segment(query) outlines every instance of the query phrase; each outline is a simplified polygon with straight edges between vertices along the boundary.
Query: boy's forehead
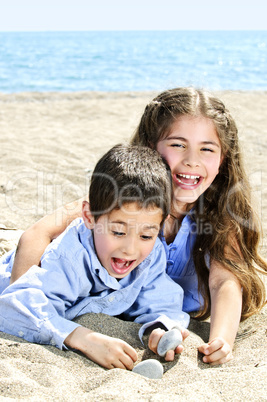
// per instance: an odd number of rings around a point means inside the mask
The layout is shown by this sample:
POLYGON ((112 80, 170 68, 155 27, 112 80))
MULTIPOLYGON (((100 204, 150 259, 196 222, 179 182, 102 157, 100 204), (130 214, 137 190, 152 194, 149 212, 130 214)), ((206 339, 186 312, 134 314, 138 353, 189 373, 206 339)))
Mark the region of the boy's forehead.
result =
POLYGON ((134 225, 135 224, 140 224, 142 223, 148 226, 152 226, 160 224, 163 216, 163 212, 160 208, 151 206, 147 207, 147 208, 140 206, 136 203, 128 203, 121 205, 123 206, 113 209, 108 215, 107 213, 107 218, 109 222, 130 224, 134 225))

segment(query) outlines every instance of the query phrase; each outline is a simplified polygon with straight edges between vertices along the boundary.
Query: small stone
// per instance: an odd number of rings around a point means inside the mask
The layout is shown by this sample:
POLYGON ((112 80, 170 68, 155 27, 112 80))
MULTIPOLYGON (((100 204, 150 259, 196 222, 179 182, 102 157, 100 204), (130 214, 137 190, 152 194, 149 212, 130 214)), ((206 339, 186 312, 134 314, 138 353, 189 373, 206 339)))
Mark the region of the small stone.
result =
POLYGON ((171 330, 166 332, 161 338, 158 344, 157 348, 157 352, 159 356, 164 357, 169 350, 175 350, 177 346, 181 344, 183 340, 182 335, 179 329, 175 328, 171 330))
POLYGON ((138 374, 151 379, 161 379, 163 375, 163 367, 161 363, 157 360, 153 359, 148 359, 141 362, 134 367, 132 371, 138 374))

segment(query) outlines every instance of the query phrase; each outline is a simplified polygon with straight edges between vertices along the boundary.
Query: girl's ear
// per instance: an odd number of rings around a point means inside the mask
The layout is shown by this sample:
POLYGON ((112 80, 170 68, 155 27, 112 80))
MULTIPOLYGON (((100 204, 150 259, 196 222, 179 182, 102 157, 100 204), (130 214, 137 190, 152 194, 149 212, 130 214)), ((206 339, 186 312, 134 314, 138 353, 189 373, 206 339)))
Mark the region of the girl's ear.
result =
POLYGON ((88 229, 93 229, 94 227, 95 222, 90 210, 90 206, 88 202, 87 201, 83 201, 82 208, 82 217, 84 221, 85 225, 88 229))

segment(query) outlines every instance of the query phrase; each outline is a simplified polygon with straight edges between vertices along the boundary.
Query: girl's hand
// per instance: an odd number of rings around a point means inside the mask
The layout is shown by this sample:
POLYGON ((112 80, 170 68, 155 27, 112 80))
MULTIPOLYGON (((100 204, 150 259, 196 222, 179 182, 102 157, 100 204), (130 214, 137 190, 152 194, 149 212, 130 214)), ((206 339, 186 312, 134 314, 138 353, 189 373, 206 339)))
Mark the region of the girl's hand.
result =
MULTIPOLYGON (((157 353, 157 348, 159 341, 166 331, 162 329, 158 328, 155 328, 151 333, 149 337, 148 344, 149 349, 155 353, 156 355, 157 353)), ((165 361, 173 361, 175 356, 175 354, 181 354, 184 348, 183 345, 178 345, 175 350, 170 350, 166 353, 165 357, 165 361)), ((184 341, 189 334, 188 330, 183 328, 182 330, 181 328, 181 333, 184 341)))
POLYGON ((227 362, 233 358, 231 346, 224 339, 220 337, 217 337, 207 343, 202 345, 198 348, 199 352, 204 354, 203 361, 205 363, 210 363, 211 365, 215 365, 222 364, 227 362))
POLYGON ((72 348, 80 350, 88 358, 98 364, 108 369, 117 368, 132 370, 134 363, 137 359, 137 352, 127 343, 120 339, 114 338, 95 332, 83 327, 78 327, 65 339, 64 344, 72 348))

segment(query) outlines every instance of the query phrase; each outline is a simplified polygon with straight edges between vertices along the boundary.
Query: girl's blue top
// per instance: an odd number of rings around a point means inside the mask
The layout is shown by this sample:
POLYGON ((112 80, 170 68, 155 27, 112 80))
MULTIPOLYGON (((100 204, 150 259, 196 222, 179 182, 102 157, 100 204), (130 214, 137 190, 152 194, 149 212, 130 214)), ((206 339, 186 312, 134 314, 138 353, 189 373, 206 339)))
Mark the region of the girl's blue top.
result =
POLYGON ((203 300, 198 291, 198 280, 193 259, 193 249, 196 239, 196 225, 189 212, 189 214, 184 217, 182 224, 174 240, 171 244, 167 244, 162 231, 159 236, 164 246, 167 258, 167 265, 166 270, 168 275, 184 289, 183 311, 190 312, 199 310, 203 300))

